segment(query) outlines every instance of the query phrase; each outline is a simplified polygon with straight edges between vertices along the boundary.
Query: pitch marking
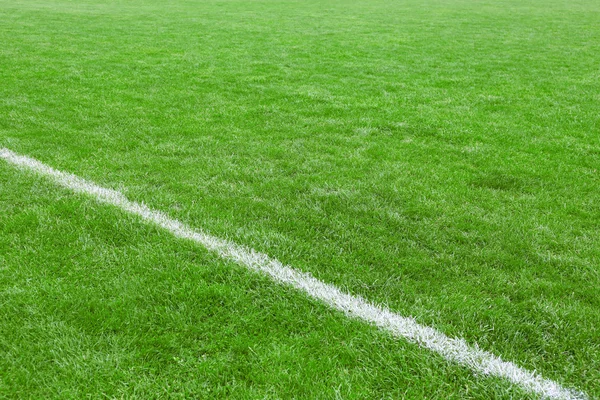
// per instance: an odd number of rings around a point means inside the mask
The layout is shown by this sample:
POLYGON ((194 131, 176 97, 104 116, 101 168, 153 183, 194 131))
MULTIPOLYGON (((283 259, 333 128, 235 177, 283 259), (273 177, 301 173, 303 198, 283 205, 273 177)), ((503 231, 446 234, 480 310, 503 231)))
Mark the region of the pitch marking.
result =
POLYGON ((388 332, 439 354, 448 360, 469 368, 475 372, 506 379, 528 391, 551 399, 588 399, 587 394, 566 388, 552 380, 546 379, 534 372, 524 369, 489 352, 468 345, 464 339, 448 337, 436 329, 419 324, 412 318, 402 316, 386 308, 370 302, 360 297, 343 292, 335 286, 322 282, 310 274, 296 270, 267 255, 192 228, 179 221, 139 203, 128 200, 122 193, 102 187, 71 174, 56 170, 30 157, 19 155, 5 148, 0 148, 0 157, 9 163, 36 173, 52 180, 57 184, 75 192, 91 196, 100 202, 114 206, 167 230, 177 237, 194 241, 227 260, 231 260, 249 269, 266 275, 277 282, 291 286, 345 314, 370 323, 388 332))

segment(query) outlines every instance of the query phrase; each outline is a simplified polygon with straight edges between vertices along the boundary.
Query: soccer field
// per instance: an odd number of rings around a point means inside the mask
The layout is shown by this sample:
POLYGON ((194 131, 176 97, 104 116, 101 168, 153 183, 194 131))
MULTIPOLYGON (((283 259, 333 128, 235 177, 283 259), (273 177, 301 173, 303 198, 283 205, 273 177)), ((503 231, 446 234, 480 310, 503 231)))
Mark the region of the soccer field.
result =
POLYGON ((321 0, 291 1, 275 0, 0 0, 0 398, 42 398, 429 399, 600 398, 600 2, 596 0, 321 0))

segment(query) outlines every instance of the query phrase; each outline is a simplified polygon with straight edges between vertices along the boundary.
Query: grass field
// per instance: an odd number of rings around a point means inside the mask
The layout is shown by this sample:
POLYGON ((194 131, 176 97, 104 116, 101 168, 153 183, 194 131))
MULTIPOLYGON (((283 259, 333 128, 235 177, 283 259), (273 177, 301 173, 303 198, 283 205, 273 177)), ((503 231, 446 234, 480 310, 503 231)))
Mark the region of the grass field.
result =
MULTIPOLYGON (((600 7, 597 0, 408 0, 404 1, 148 0, 0 0, 0 146, 110 188, 194 227, 270 255, 317 278, 485 350, 593 398, 600 398, 600 7)), ((252 273, 122 211, 68 191, 0 160, 0 398, 430 398, 537 398, 502 379, 476 374, 431 352, 329 308, 299 292, 252 273)))

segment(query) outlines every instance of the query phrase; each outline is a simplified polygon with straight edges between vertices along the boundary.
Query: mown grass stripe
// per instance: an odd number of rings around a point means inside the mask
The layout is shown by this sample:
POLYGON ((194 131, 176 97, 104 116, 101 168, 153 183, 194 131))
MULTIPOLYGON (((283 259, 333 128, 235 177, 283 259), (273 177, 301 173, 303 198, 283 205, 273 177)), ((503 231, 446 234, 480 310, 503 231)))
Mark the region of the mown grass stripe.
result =
POLYGON ((585 393, 563 387, 555 381, 547 379, 532 371, 527 370, 486 351, 468 345, 464 339, 452 338, 433 328, 419 324, 411 318, 402 316, 384 307, 371 303, 360 297, 343 292, 335 286, 322 282, 311 275, 294 269, 267 255, 192 228, 179 221, 139 203, 128 200, 122 193, 102 187, 69 173, 61 172, 32 158, 17 154, 5 148, 0 148, 0 157, 11 164, 28 170, 50 179, 56 183, 75 192, 91 196, 100 202, 111 205, 138 216, 167 230, 177 237, 194 241, 225 259, 233 261, 252 270, 267 275, 276 281, 293 287, 345 314, 368 322, 396 336, 401 337, 439 354, 448 360, 469 368, 475 372, 506 379, 528 391, 553 399, 588 399, 585 393))

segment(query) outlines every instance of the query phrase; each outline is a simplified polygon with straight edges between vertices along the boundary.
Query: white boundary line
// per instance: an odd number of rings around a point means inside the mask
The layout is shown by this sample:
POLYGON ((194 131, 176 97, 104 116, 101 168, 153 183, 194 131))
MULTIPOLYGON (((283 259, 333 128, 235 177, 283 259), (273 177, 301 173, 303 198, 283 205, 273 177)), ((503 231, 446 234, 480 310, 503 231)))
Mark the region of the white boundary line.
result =
POLYGON ((9 163, 36 173, 53 181, 57 184, 75 192, 91 196, 100 202, 114 206, 167 230, 177 237, 194 241, 227 260, 231 260, 251 270, 265 274, 277 282, 291 286, 347 315, 370 323, 398 337, 402 337, 409 341, 437 353, 446 359, 466 367, 477 373, 503 378, 528 391, 551 399, 588 399, 585 393, 565 388, 556 382, 542 377, 536 373, 522 368, 511 362, 504 361, 499 357, 478 348, 469 346, 464 339, 448 337, 436 329, 417 323, 414 319, 402 316, 386 308, 372 303, 360 297, 343 292, 335 286, 322 282, 311 275, 294 269, 267 255, 246 247, 204 233, 145 205, 129 200, 120 192, 102 187, 71 174, 56 170, 30 157, 19 155, 5 148, 0 148, 0 157, 9 163))

